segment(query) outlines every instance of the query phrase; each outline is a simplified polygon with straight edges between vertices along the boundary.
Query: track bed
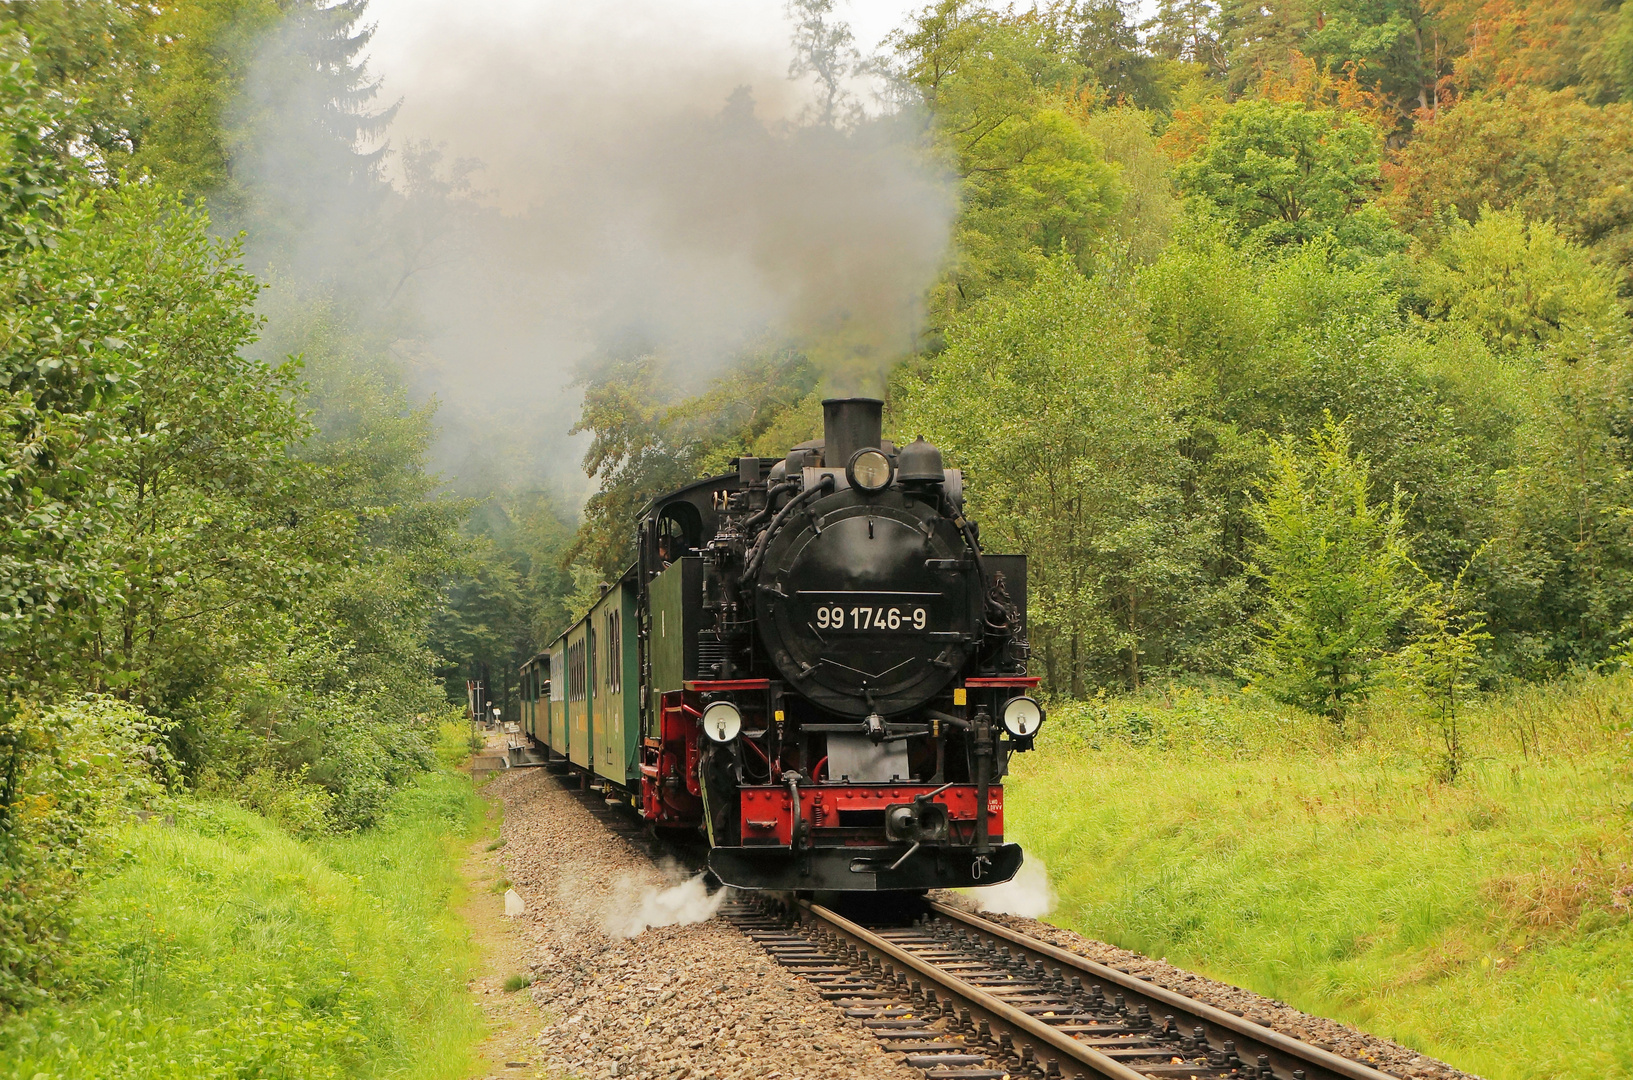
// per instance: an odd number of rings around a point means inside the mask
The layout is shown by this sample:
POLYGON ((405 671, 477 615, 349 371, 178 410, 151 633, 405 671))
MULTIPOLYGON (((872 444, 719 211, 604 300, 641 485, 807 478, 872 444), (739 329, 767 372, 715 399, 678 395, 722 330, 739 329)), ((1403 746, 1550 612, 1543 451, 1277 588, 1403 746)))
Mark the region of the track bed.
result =
POLYGON ((1461 1080, 1468 1075, 1387 1042, 1252 994, 1031 920, 973 914, 940 896, 883 909, 847 905, 844 916, 817 905, 736 895, 707 923, 655 928, 627 941, 608 931, 606 914, 702 866, 697 846, 651 836, 627 807, 535 769, 506 774, 490 789, 506 802, 504 863, 529 904, 537 1000, 554 1022, 538 1036, 540 1064, 586 1078, 931 1078, 935 1080, 1020 1080, 1024 1077, 1194 1077, 1198 1080, 1381 1080, 1386 1076, 1461 1080))

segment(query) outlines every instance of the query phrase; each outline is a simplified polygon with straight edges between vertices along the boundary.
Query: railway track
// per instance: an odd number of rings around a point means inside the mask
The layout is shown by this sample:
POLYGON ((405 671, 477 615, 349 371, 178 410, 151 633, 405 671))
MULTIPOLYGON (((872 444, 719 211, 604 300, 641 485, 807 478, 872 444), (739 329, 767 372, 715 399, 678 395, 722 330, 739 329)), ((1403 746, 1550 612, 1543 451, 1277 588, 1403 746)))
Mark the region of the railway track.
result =
POLYGON ((887 1050, 900 1053, 931 1080, 994 1080, 1080 1076, 1133 1080, 1175 1078, 1202 1080, 1388 1080, 1389 1075, 968 913, 935 902, 911 925, 868 927, 803 900, 791 909, 764 902, 728 905, 724 915, 777 960, 795 971, 848 1016, 872 1030, 887 1050))
MULTIPOLYGON (((743 898, 726 904, 721 915, 775 959, 812 985, 818 993, 932 1080, 1006 1080, 1107 1077, 1119 1080, 1394 1080, 1394 1076, 959 909, 926 900, 914 921, 864 925, 817 904, 743 898)), ((654 861, 670 860, 697 872, 703 867, 701 845, 654 837, 626 804, 593 790, 577 790, 564 778, 574 798, 610 830, 654 861)))

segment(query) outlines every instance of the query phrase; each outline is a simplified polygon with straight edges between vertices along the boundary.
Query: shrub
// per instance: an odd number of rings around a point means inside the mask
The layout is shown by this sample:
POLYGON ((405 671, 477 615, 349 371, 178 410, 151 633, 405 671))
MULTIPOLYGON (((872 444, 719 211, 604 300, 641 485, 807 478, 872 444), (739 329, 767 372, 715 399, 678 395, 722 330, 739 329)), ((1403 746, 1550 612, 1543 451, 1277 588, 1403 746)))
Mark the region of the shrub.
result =
POLYGON ((1190 685, 1182 683, 1153 684, 1141 693, 1112 696, 1102 691, 1090 700, 1052 702, 1045 740, 1051 744, 1081 745, 1097 751, 1125 747, 1213 758, 1240 758, 1330 748, 1342 742, 1343 733, 1315 715, 1278 703, 1258 693, 1244 692, 1224 680, 1190 685))
POLYGON ((87 870, 105 853, 97 850, 114 826, 134 810, 159 799, 171 764, 162 744, 163 725, 128 705, 107 698, 91 697, 46 711, 25 702, 0 713, 0 1015, 42 999, 62 981, 73 899, 87 870))

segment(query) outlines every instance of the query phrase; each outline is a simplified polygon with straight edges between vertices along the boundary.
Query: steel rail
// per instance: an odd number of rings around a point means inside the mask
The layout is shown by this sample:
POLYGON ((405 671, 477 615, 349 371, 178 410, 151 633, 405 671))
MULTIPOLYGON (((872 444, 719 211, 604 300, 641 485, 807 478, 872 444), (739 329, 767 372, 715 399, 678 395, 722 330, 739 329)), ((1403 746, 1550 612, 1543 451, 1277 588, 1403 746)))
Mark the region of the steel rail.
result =
POLYGON ((927 904, 936 915, 966 924, 981 933, 1009 942, 1048 960, 1077 969, 1095 979, 1116 985, 1153 1009, 1174 1010, 1235 1034, 1254 1052, 1267 1055, 1275 1065, 1288 1069, 1309 1065, 1351 1080, 1396 1080, 1388 1074, 1202 1002, 956 908, 933 901, 927 904))
MULTIPOLYGON (((1028 952, 1036 960, 1047 960, 1126 992, 1130 1012, 1142 1004, 1155 1015, 1167 1012, 1203 1023, 1217 1034, 1229 1033, 1243 1044, 1244 1056, 1263 1055, 1271 1061, 1278 1077, 1306 1069, 1311 1080, 1340 1076, 1348 1080, 1398 1080, 1392 1075, 1311 1044, 960 909, 925 900, 931 915, 1028 952)), ((798 906, 838 936, 937 987, 949 1000, 963 1003, 975 1018, 989 1022, 994 1038, 1006 1032, 1019 1045, 1048 1046, 1070 1060, 1115 1080, 1150 1080, 1140 1067, 1124 1065, 873 932, 809 901, 798 901, 798 906)), ((629 822, 636 829, 619 828, 622 804, 613 809, 585 793, 570 792, 610 830, 656 859, 660 853, 692 862, 669 844, 659 844, 660 852, 644 843, 638 820, 629 822)), ((1153 1057, 1166 1052, 1153 1047, 1153 1057)))
POLYGON ((979 1018, 1000 1030, 1007 1030, 1017 1042, 1023 1040, 1050 1047, 1065 1057, 1113 1080, 1147 1080, 1143 1075, 1006 1003, 997 997, 920 958, 853 922, 822 906, 801 899, 800 907, 829 928, 854 944, 916 974, 951 998, 964 1004, 979 1018))

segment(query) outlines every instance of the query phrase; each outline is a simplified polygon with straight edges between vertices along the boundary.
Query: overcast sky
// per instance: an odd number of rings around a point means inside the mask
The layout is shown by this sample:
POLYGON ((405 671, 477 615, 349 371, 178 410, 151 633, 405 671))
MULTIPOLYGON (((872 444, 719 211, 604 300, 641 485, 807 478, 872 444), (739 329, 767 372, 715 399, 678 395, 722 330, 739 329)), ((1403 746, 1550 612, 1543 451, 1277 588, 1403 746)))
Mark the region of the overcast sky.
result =
MULTIPOLYGON (((723 99, 738 83, 750 82, 767 116, 798 103, 778 96, 787 90, 768 83, 786 73, 790 58, 790 25, 778 0, 510 0, 372 0, 368 16, 378 27, 370 52, 370 70, 385 79, 384 97, 405 99, 398 131, 413 136, 427 96, 447 91, 451 68, 463 79, 481 64, 468 54, 487 46, 499 51, 524 45, 542 62, 588 71, 597 83, 615 78, 637 87, 654 71, 671 79, 681 73, 714 72, 719 94, 699 88, 709 98, 723 99), (450 64, 449 42, 456 42, 463 55, 450 64)), ((858 48, 867 55, 924 0, 838 0, 836 15, 851 24, 858 48)), ((474 147, 455 150, 482 155, 474 147)))
MULTIPOLYGON (((492 124, 479 124, 469 132, 449 123, 450 102, 503 102, 503 111, 550 108, 551 102, 517 99, 512 82, 523 69, 534 86, 573 78, 585 89, 648 111, 656 102, 635 100, 649 90, 665 107, 713 111, 737 85, 751 85, 763 120, 795 115, 809 99, 811 81, 796 87, 787 84, 790 28, 783 0, 372 0, 367 17, 377 26, 368 61, 374 75, 384 78, 383 101, 403 100, 392 141, 422 137, 447 144, 451 155, 481 159, 497 168, 510 149, 499 144, 492 124)), ((878 53, 882 40, 929 0, 837 0, 835 17, 848 22, 863 55, 878 53)), ((1153 12, 1156 0, 1139 0, 1140 18, 1153 12)))
MULTIPOLYGON (((368 16, 379 24, 373 48, 376 69, 387 74, 398 62, 435 48, 438 39, 457 25, 485 24, 498 30, 532 36, 542 30, 581 39, 642 37, 672 42, 678 49, 698 40, 730 43, 787 57, 788 24, 778 0, 575 0, 372 0, 368 16)), ((859 47, 868 52, 911 11, 924 5, 924 0, 839 0, 836 14, 851 25, 859 47)))

